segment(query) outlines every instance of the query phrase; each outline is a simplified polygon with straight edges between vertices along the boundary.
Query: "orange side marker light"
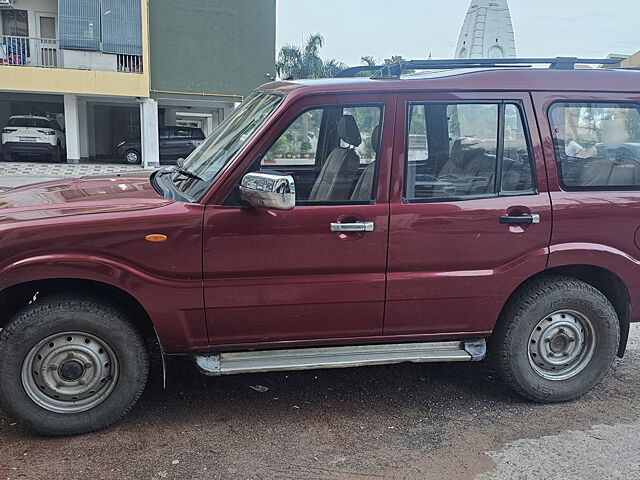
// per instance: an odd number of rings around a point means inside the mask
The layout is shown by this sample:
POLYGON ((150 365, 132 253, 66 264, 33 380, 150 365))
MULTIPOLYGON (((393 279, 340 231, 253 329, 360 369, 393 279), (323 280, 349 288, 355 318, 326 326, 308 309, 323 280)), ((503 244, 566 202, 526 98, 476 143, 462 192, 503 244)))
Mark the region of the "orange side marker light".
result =
POLYGON ((167 240, 167 236, 163 234, 150 234, 145 237, 145 241, 146 240, 150 242, 157 243, 165 242, 167 240))

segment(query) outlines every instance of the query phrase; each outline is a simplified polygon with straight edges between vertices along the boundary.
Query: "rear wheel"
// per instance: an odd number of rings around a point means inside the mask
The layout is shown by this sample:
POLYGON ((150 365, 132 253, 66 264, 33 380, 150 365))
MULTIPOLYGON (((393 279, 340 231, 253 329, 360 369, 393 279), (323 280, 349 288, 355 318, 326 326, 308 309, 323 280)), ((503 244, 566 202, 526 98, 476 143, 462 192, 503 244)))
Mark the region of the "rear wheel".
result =
POLYGON ((9 152, 4 152, 4 161, 11 162, 15 160, 15 155, 9 152))
POLYGON ((138 151, 134 150, 127 150, 124 155, 124 160, 129 164, 139 164, 140 162, 140 155, 138 151))
POLYGON ((612 305, 602 293, 590 285, 570 277, 554 277, 537 280, 526 287, 506 310, 490 342, 491 354, 504 381, 520 394, 534 401, 545 402, 567 401, 582 396, 600 382, 611 366, 618 348, 620 331, 617 315, 612 305))
POLYGON ((148 373, 148 360, 146 347, 140 335, 118 308, 95 297, 76 295, 52 295, 36 302, 19 312, 0 334, 0 405, 12 416, 32 430, 45 435, 69 435, 99 430, 117 421, 131 409, 143 391, 148 373))

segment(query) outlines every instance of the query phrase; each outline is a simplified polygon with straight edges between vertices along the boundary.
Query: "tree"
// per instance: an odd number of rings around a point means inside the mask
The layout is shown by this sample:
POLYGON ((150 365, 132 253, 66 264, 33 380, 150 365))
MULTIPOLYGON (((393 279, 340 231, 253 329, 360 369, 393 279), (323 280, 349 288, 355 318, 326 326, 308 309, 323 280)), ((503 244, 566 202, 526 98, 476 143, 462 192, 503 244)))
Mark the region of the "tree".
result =
POLYGON ((377 64, 376 63, 375 59, 371 56, 362 56, 360 60, 362 65, 365 66, 374 66, 377 64))
POLYGON ((334 76, 340 71, 347 67, 345 64, 334 59, 323 61, 319 54, 324 42, 324 38, 321 34, 317 33, 309 36, 306 42, 302 47, 290 44, 283 46, 278 53, 278 59, 276 65, 276 70, 279 77, 283 79, 316 78, 321 78, 334 76))

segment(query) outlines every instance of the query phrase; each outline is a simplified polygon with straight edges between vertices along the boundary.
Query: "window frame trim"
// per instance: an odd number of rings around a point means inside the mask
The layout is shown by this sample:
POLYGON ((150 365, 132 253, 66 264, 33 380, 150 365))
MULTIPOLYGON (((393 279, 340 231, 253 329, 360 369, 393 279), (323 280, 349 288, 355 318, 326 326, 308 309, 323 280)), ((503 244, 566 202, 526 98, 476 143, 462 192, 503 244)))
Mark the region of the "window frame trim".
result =
POLYGON ((506 197, 515 197, 539 194, 537 176, 537 169, 532 144, 531 131, 528 123, 523 100, 517 99, 459 99, 455 100, 405 100, 405 115, 404 150, 403 154, 405 158, 403 171, 402 204, 445 203, 460 201, 506 197), (430 199, 407 199, 408 157, 408 152, 410 124, 410 106, 415 105, 424 105, 426 118, 426 106, 430 104, 458 105, 463 104, 496 105, 498 109, 496 158, 498 159, 498 152, 503 156, 504 146, 504 111, 506 105, 514 105, 518 111, 524 132, 525 141, 527 150, 532 182, 532 189, 520 191, 512 191, 502 190, 502 161, 497 161, 496 176, 493 193, 485 194, 444 197, 438 197, 430 199))
MULTIPOLYGON (((577 106, 593 104, 598 105, 635 105, 634 109, 638 111, 639 119, 640 117, 640 101, 636 102, 630 101, 604 100, 591 101, 582 99, 575 99, 567 100, 560 99, 552 101, 547 107, 546 112, 546 120, 549 127, 549 131, 553 144, 554 161, 555 165, 558 185, 561 191, 570 193, 577 192, 595 192, 599 191, 610 192, 635 192, 640 191, 640 184, 633 186, 582 186, 572 187, 565 184, 560 166, 561 160, 558 154, 558 148, 557 137, 555 133, 555 127, 552 122, 551 115, 553 108, 560 104, 577 106)), ((565 154, 564 157, 570 157, 565 154)), ((640 160, 636 161, 640 164, 640 160)))

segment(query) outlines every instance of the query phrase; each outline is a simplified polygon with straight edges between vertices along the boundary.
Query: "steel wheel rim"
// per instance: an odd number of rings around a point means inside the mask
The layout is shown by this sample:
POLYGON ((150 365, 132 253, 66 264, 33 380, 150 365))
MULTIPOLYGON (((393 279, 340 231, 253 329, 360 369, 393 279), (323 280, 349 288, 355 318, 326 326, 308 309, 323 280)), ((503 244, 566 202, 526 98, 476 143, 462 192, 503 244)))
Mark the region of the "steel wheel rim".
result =
POLYGON ((591 320, 585 315, 573 310, 560 310, 544 317, 534 328, 529 338, 528 351, 529 362, 534 371, 540 376, 549 380, 566 380, 573 377, 582 371, 589 363, 594 355, 596 343, 595 329, 591 320))
POLYGON ((138 156, 137 154, 133 152, 129 152, 126 156, 126 160, 130 163, 137 163, 138 161, 138 156))
POLYGON ((108 398, 117 384, 120 370, 116 355, 107 343, 92 334, 74 331, 54 334, 37 343, 28 353, 23 362, 21 373, 23 387, 28 396, 40 407, 56 413, 78 413, 92 409, 108 398))

